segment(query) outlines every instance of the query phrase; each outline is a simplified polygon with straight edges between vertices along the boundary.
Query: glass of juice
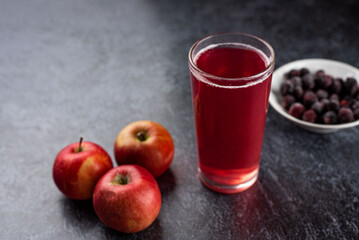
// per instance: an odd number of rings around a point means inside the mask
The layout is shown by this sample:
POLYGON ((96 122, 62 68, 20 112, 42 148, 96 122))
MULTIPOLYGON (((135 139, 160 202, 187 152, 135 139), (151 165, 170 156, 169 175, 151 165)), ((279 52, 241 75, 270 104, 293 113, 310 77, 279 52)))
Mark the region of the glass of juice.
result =
POLYGON ((189 65, 191 82, 193 106, 196 130, 199 178, 205 186, 215 191, 225 193, 234 193, 243 191, 253 185, 257 179, 260 162, 260 158, 270 91, 271 81, 275 60, 274 52, 271 46, 265 41, 255 36, 243 33, 220 33, 208 36, 196 42, 189 51, 189 65))

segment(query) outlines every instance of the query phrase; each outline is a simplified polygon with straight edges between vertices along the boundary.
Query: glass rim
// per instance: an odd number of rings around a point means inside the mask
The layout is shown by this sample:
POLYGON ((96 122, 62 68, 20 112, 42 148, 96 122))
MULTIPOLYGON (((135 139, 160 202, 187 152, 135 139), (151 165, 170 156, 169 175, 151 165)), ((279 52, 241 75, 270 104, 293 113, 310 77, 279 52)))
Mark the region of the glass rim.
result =
MULTIPOLYGON (((237 80, 244 80, 249 81, 251 80, 260 78, 270 72, 273 67, 274 67, 275 61, 275 54, 273 49, 271 45, 266 41, 254 35, 240 32, 222 32, 218 33, 215 33, 204 37, 193 44, 189 51, 188 57, 189 59, 190 66, 200 73, 201 74, 208 78, 214 79, 217 80, 232 80, 230 81, 237 80), (270 61, 267 67, 262 71, 254 75, 246 77, 237 77, 235 78, 221 77, 208 73, 200 69, 195 63, 193 59, 192 54, 196 46, 201 42, 211 37, 218 36, 220 35, 240 35, 252 38, 257 40, 263 43, 269 50, 272 57, 268 60, 270 61)), ((223 86, 218 83, 214 85, 216 85, 223 86)))

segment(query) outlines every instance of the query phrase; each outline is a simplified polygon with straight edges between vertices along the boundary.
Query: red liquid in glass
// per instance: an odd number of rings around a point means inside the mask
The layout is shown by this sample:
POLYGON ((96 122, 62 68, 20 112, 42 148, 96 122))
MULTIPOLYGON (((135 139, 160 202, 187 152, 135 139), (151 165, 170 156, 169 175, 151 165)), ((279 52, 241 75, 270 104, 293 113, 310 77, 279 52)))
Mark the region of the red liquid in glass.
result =
MULTIPOLYGON (((266 117, 271 80, 271 74, 263 79, 257 78, 250 80, 230 80, 216 79, 208 77, 199 79, 198 75, 191 72, 191 78, 194 110, 195 116, 199 166, 201 173, 208 181, 223 185, 236 185, 244 183, 254 178, 258 172, 266 117)), ((195 63, 199 69, 212 75, 225 78, 236 78, 252 76, 264 71, 268 65, 268 59, 262 54, 254 49, 239 45, 238 47, 219 47, 209 48, 195 56, 195 63)))

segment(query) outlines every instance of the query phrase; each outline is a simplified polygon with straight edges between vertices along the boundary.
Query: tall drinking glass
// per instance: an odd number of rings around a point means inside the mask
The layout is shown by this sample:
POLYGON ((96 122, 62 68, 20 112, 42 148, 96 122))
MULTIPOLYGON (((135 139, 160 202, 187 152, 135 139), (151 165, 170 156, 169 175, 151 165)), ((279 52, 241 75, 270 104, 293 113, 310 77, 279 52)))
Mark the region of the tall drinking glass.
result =
POLYGON ((274 52, 271 46, 265 41, 252 35, 241 33, 219 33, 204 38, 196 42, 189 51, 189 64, 192 92, 192 97, 196 131, 199 176, 201 181, 208 187, 213 190, 224 193, 231 193, 240 192, 252 186, 257 179, 266 117, 272 76, 275 60, 274 52))

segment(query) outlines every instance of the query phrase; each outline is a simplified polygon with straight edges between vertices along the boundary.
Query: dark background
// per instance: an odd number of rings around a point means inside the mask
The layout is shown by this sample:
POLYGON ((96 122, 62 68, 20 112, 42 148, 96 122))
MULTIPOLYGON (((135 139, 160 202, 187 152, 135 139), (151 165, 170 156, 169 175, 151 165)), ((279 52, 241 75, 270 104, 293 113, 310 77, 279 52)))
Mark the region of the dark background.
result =
POLYGON ((276 67, 297 59, 312 58, 329 58, 359 67, 359 1, 288 1, 280 0, 230 1, 70 0, 53 1, 43 0, 0 1, 0 239, 272 239, 359 239, 359 127, 324 135, 306 132, 280 116, 270 107, 267 119, 259 178, 253 187, 240 194, 224 195, 213 192, 204 187, 197 178, 196 150, 187 58, 188 49, 197 40, 214 32, 235 31, 251 33, 268 41, 276 51, 276 67), (52 180, 52 167, 56 154, 65 146, 78 140, 79 136, 102 145, 113 158, 113 143, 119 131, 130 122, 148 118, 162 124, 171 132, 176 146, 175 158, 170 168, 158 181, 163 197, 162 209, 157 219, 148 229, 136 234, 123 234, 107 228, 98 220, 90 201, 81 202, 67 199, 57 189, 52 180))

